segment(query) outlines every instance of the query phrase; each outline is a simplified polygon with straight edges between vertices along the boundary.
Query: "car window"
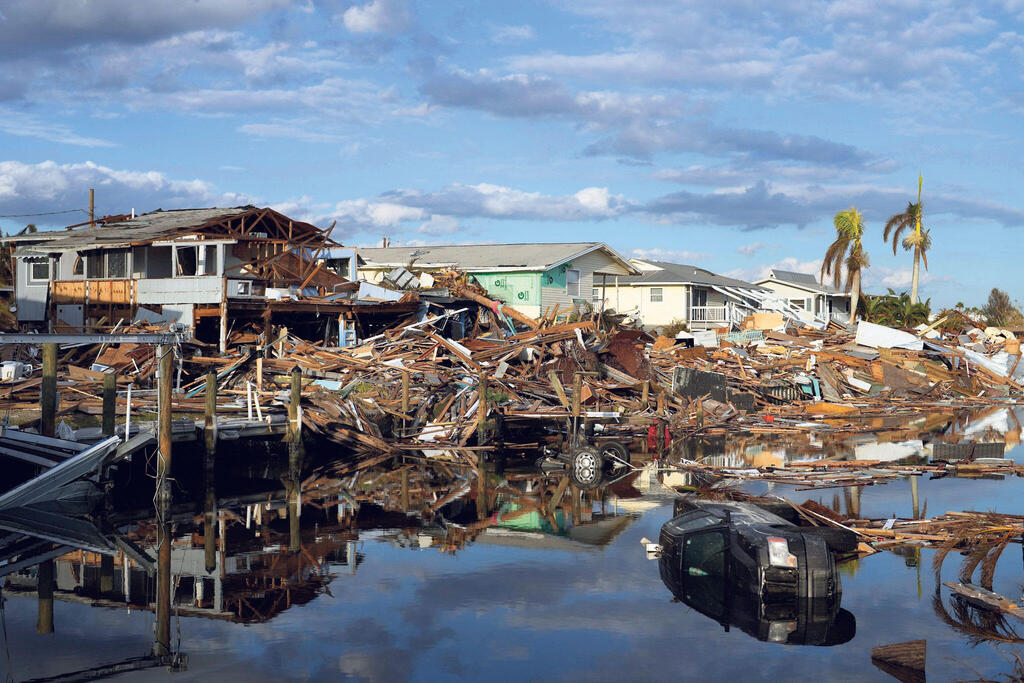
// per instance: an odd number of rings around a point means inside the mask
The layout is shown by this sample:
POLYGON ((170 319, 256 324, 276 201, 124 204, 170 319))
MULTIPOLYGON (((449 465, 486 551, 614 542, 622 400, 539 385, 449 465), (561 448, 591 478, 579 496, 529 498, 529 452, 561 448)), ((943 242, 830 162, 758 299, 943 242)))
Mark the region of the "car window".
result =
POLYGON ((686 532, 695 531, 720 522, 719 518, 704 511, 696 511, 676 522, 675 526, 680 531, 686 532))
POLYGON ((720 531, 709 531, 707 532, 690 534, 685 538, 683 557, 683 569, 685 574, 691 576, 723 576, 725 572, 725 534, 720 531))
POLYGON ((681 565, 684 594, 684 601, 705 614, 720 620, 724 618, 725 604, 726 535, 721 529, 690 534, 685 538, 681 565))

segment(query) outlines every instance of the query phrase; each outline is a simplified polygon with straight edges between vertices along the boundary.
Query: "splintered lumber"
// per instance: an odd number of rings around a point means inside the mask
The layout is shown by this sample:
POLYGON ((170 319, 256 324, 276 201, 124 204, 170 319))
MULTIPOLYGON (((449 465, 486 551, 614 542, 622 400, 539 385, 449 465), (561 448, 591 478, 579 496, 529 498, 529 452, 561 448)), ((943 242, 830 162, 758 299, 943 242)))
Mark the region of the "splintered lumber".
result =
POLYGON ((872 648, 871 655, 872 664, 884 672, 905 683, 914 682, 924 683, 926 679, 925 673, 926 659, 926 640, 922 639, 872 648))
POLYGON ((982 587, 969 583, 946 582, 942 584, 972 604, 981 608, 1009 614, 1020 619, 1024 619, 1024 608, 1003 596, 982 587))

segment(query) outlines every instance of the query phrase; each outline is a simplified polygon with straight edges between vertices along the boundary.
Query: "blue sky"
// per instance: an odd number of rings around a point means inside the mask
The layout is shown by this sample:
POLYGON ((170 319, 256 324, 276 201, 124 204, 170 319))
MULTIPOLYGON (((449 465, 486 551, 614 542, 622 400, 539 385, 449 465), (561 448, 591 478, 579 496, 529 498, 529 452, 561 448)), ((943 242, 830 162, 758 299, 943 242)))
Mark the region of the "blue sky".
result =
POLYGON ((806 2, 575 0, 492 2, 196 0, 186 3, 140 3, 133 0, 0 0, 0 216, 70 210, 58 216, 0 218, 0 227, 10 232, 30 221, 49 228, 81 221, 89 187, 95 187, 100 214, 195 206, 261 204, 335 229, 335 238, 346 244, 429 243, 604 240, 622 253, 684 262, 752 280, 776 266, 816 273, 832 233, 831 215, 854 204, 866 215, 871 266, 864 276, 868 291, 909 288, 911 255, 882 244, 882 224, 915 197, 917 174, 924 174, 925 219, 934 240, 921 292, 938 304, 981 304, 994 285, 1024 299, 1015 261, 1023 215, 1020 120, 1024 105, 1024 1, 965 3, 915 0, 806 2))

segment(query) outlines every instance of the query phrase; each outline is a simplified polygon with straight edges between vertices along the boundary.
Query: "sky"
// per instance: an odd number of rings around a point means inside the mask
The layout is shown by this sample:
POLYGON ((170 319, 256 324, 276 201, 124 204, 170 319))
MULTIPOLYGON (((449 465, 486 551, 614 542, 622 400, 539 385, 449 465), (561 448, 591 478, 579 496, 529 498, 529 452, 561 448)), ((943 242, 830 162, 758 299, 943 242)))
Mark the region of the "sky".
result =
POLYGON ((870 266, 863 276, 868 293, 909 289, 912 257, 882 242, 883 223, 916 199, 918 173, 924 176, 924 217, 933 241, 921 293, 935 305, 982 305, 993 286, 1024 300, 1015 251, 1024 219, 1021 166, 1024 101, 1024 0, 967 3, 927 0, 801 2, 580 0, 481 2, 394 0, 197 0, 144 4, 134 0, 0 0, 0 229, 11 233, 30 222, 47 229, 81 222, 93 187, 98 215, 188 207, 257 204, 327 227, 344 245, 421 244, 604 241, 624 255, 686 263, 750 281, 774 267, 816 273, 833 234, 832 216, 854 205, 865 215, 870 266))

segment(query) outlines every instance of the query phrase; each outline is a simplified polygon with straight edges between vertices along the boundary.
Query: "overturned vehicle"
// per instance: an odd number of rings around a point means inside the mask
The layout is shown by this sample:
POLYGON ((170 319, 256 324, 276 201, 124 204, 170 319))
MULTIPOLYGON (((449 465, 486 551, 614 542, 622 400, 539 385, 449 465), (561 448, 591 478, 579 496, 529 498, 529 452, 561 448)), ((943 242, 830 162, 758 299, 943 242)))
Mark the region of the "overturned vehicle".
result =
POLYGON ((713 502, 690 498, 678 502, 675 516, 663 525, 660 536, 659 570, 663 581, 676 598, 722 624, 724 628, 737 627, 760 640, 792 644, 833 645, 849 641, 855 633, 855 618, 840 607, 842 588, 834 554, 850 551, 857 543, 844 530, 825 527, 800 527, 750 502, 713 502))

